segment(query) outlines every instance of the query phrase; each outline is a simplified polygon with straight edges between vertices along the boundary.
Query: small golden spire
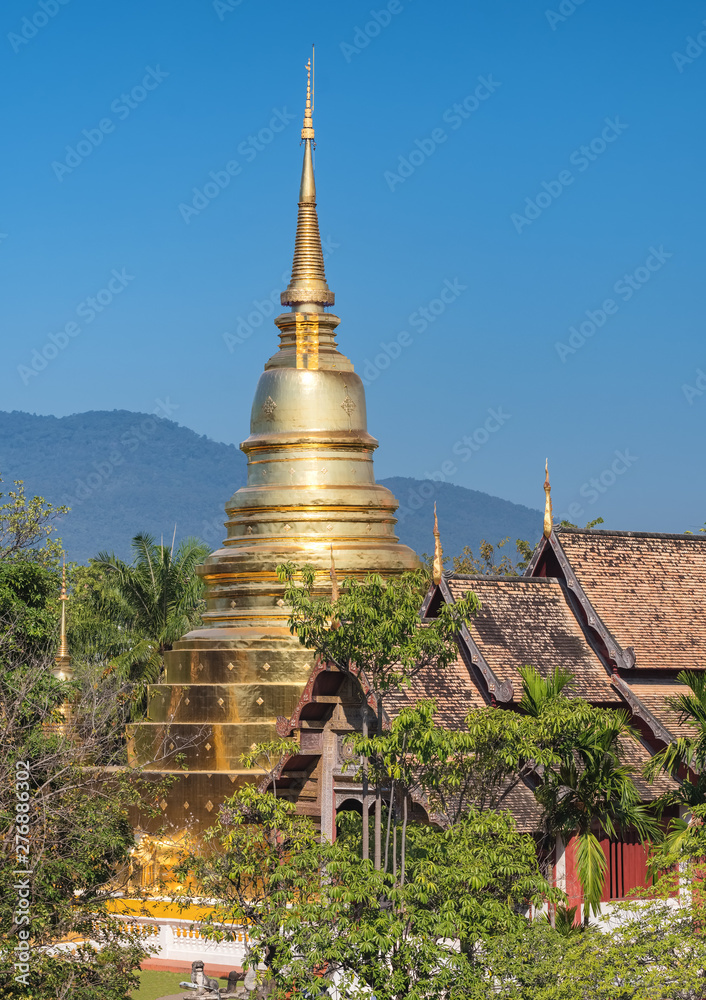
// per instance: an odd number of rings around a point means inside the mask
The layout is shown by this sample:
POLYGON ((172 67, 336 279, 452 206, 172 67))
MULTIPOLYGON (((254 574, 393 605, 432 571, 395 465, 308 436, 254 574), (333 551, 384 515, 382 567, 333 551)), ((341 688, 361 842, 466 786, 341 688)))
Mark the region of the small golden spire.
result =
POLYGON ((314 140, 315 138, 312 115, 312 90, 311 85, 312 67, 312 63, 314 52, 314 48, 312 45, 312 58, 309 59, 306 65, 307 73, 307 90, 306 101, 303 125, 301 132, 301 140, 307 139, 314 140))
POLYGON ((330 573, 331 585, 331 601, 332 603, 338 600, 340 595, 340 591, 335 567, 333 543, 331 543, 331 549, 330 547, 331 557, 330 573))
POLYGON ((549 538, 553 529, 553 516, 551 496, 551 488, 549 480, 548 467, 548 458, 545 462, 545 480, 544 484, 545 498, 545 508, 544 515, 543 534, 545 538, 549 538))
POLYGON ((443 570, 443 555, 437 516, 436 501, 434 504, 434 552, 432 572, 433 583, 438 585, 441 581, 443 570))
POLYGON ((62 603, 61 614, 60 641, 57 654, 55 658, 55 665, 54 674, 60 679, 68 679, 71 674, 71 660, 66 633, 66 603, 68 599, 66 587, 66 568, 64 559, 62 574, 62 582, 60 596, 60 600, 62 603))
MULTIPOLYGON (((331 543, 331 564, 330 568, 331 590, 331 603, 335 603, 340 598, 340 591, 335 567, 334 556, 333 543, 331 543)), ((331 622, 331 630, 338 630, 341 626, 340 619, 334 618, 331 622)))
POLYGON ((294 311, 305 312, 322 311, 322 307, 334 305, 335 295, 328 287, 326 280, 323 255, 316 208, 316 193, 312 153, 314 142, 314 133, 312 113, 312 59, 307 62, 307 93, 304 119, 301 136, 305 146, 298 205, 298 215, 292 272, 289 285, 281 295, 281 304, 292 306, 294 311))

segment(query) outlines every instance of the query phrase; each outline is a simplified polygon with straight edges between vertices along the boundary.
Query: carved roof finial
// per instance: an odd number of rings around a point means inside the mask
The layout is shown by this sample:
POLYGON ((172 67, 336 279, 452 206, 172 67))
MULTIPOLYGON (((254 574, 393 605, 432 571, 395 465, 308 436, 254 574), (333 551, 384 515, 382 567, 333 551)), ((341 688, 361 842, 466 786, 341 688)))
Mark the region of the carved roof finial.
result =
POLYGON ((434 553, 432 569, 432 577, 434 584, 438 585, 441 581, 443 570, 443 554, 438 523, 437 510, 435 501, 434 506, 434 553))
POLYGON ((552 533, 553 527, 553 516, 551 496, 551 487, 549 479, 548 466, 548 459, 545 460, 545 480, 544 484, 545 498, 545 505, 543 531, 544 537, 548 539, 552 533))

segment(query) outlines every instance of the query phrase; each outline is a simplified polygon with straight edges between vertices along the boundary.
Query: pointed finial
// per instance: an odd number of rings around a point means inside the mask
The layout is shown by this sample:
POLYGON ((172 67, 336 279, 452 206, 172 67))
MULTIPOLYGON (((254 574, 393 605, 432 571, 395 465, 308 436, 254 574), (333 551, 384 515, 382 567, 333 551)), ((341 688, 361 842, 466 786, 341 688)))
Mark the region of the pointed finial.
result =
POLYGON ((330 551, 331 555, 330 571, 331 587, 331 601, 332 603, 338 600, 340 595, 340 591, 335 567, 333 543, 331 543, 330 551))
POLYGON ((307 73, 307 90, 305 110, 302 130, 301 131, 301 140, 307 139, 314 140, 315 138, 312 115, 312 68, 314 52, 314 46, 312 46, 312 56, 308 61, 306 65, 307 73))
POLYGON ((324 307, 334 305, 335 295, 329 288, 326 280, 324 262, 316 208, 316 192, 312 153, 314 142, 314 131, 312 114, 313 92, 313 46, 312 57, 307 63, 307 96, 301 137, 305 145, 298 203, 299 207, 291 278, 287 288, 280 296, 282 305, 293 307, 293 311, 308 312, 323 311, 324 307))
POLYGON ((60 642, 55 662, 56 666, 53 673, 61 679, 66 679, 70 676, 71 668, 71 660, 66 633, 66 603, 68 599, 66 585, 66 567, 64 558, 62 573, 62 580, 60 596, 61 603, 62 601, 60 635, 60 642))
POLYGON ((543 534, 545 538, 549 538, 553 529, 553 516, 551 496, 551 489, 548 470, 548 458, 545 462, 545 480, 544 484, 545 498, 545 508, 544 515, 543 534))
MULTIPOLYGON (((331 541, 330 553, 331 552, 330 576, 331 582, 331 603, 335 603, 340 598, 340 591, 336 571, 334 557, 333 543, 331 541)), ((341 626, 341 622, 337 617, 331 620, 331 630, 338 630, 341 626)))
POLYGON ((433 531, 434 537, 434 553, 432 571, 432 577, 434 584, 438 585, 441 581, 443 570, 443 556, 438 523, 437 510, 435 501, 434 506, 434 527, 433 531))

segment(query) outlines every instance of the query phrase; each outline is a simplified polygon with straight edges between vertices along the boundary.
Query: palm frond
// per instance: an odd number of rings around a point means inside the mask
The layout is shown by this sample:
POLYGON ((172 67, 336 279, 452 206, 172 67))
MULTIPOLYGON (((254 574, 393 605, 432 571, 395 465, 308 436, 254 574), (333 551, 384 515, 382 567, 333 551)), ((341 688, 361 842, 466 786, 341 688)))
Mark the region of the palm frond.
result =
POLYGON ((593 913, 597 913, 600 908, 600 902, 604 887, 607 868, 607 862, 599 841, 591 831, 587 831, 578 835, 576 846, 576 864, 585 899, 593 913))

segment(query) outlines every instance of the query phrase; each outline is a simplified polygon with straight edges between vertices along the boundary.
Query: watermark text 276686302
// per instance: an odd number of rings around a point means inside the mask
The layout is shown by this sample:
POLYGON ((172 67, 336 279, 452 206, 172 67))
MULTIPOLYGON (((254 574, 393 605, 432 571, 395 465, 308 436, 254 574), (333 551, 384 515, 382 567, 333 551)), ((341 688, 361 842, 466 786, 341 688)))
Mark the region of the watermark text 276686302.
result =
POLYGON ((15 811, 14 882, 13 889, 15 901, 13 921, 17 929, 18 942, 14 949, 15 955, 13 966, 15 970, 14 979, 26 986, 29 985, 29 970, 31 926, 31 897, 30 820, 31 809, 30 792, 30 763, 24 759, 15 762, 15 811))
MULTIPOLYGON (((108 116, 100 120, 95 128, 82 129, 82 138, 73 146, 67 145, 65 159, 52 161, 51 166, 58 180, 62 182, 65 176, 72 173, 103 141, 106 136, 115 130, 115 121, 108 116)), ((119 121, 123 121, 147 98, 148 93, 156 89, 169 74, 158 66, 154 68, 147 66, 145 75, 140 83, 132 87, 128 93, 123 92, 111 102, 110 109, 119 121)))

